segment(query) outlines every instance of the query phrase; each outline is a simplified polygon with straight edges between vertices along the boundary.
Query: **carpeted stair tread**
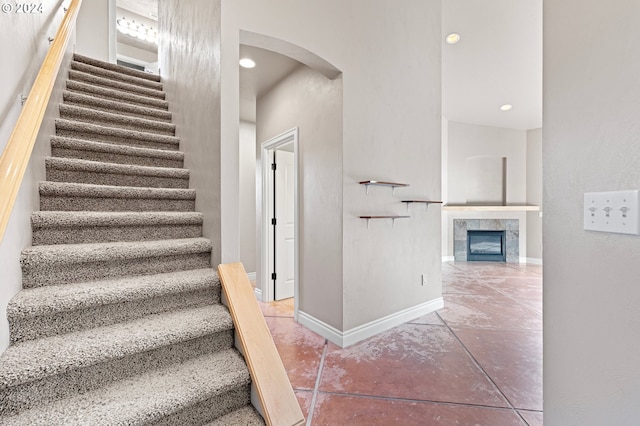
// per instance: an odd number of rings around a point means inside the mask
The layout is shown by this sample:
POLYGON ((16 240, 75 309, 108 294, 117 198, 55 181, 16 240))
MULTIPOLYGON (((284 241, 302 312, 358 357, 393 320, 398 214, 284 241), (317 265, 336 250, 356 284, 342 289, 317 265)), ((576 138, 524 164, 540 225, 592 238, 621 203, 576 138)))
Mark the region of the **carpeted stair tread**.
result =
POLYGON ((131 142, 135 141, 145 144, 155 144, 149 147, 161 148, 171 150, 178 150, 179 146, 179 139, 174 136, 164 135, 115 127, 99 125, 71 120, 61 119, 55 119, 56 131, 59 136, 76 137, 87 140, 95 140, 101 142, 112 142, 127 145, 137 146, 131 142))
MULTIPOLYGON (((222 411, 219 416, 238 407, 246 405, 244 401, 240 404, 228 401, 223 395, 236 389, 248 386, 250 380, 248 371, 241 356, 233 348, 225 351, 204 355, 182 363, 146 373, 113 383, 103 388, 35 408, 5 420, 5 425, 50 425, 85 426, 89 424, 114 425, 152 424, 191 406, 211 400, 212 411, 222 411)), ((198 424, 195 420, 175 424, 198 424)))
POLYGON ((132 104, 126 102, 110 100, 77 92, 67 91, 63 92, 64 105, 78 105, 109 112, 116 111, 120 114, 128 116, 144 118, 170 123, 172 119, 172 114, 168 111, 132 104))
POLYGON ((211 250, 212 244, 210 240, 205 238, 193 238, 189 239, 181 239, 137 242, 119 242, 109 243, 54 245, 33 246, 22 250, 20 262, 24 272, 37 268, 88 263, 116 261, 124 259, 136 259, 183 254, 190 254, 207 252, 211 250))
POLYGON ((86 159, 86 160, 108 162, 123 164, 132 164, 149 166, 182 168, 184 161, 184 153, 180 151, 175 151, 158 149, 135 147, 98 142, 66 137, 55 136, 51 138, 52 155, 58 157, 86 159))
POLYGON ((97 305, 114 304, 129 300, 137 300, 205 289, 219 287, 220 283, 216 272, 212 269, 208 268, 160 274, 148 275, 72 284, 65 284, 29 289, 19 292, 10 302, 7 309, 7 316, 11 319, 26 317, 38 316, 84 309, 97 305))
POLYGON ((264 426, 265 422, 263 419, 251 405, 247 405, 215 420, 206 424, 205 426, 264 426))
POLYGON ((22 342, 11 346, 3 353, 0 365, 0 389, 4 389, 76 369, 83 368, 137 353, 150 351, 156 348, 173 344, 232 329, 233 323, 230 315, 224 306, 218 304, 158 314, 123 323, 29 341, 22 342))
POLYGON ((153 74, 123 66, 99 60, 81 55, 76 53, 73 57, 74 61, 83 63, 108 70, 148 80, 156 82, 162 81, 159 75, 153 74))
POLYGON ((163 135, 175 136, 175 125, 167 122, 144 118, 132 117, 75 105, 61 104, 59 108, 60 117, 64 119, 84 122, 111 127, 117 126, 124 129, 141 130, 151 133, 155 133, 163 135))
POLYGON ((79 93, 113 101, 125 102, 129 104, 152 108, 164 111, 168 111, 168 101, 152 97, 145 96, 120 90, 94 85, 79 81, 66 80, 66 88, 74 93, 79 93))
POLYGON ((120 198, 143 199, 165 199, 188 200, 195 200, 196 194, 195 189, 150 188, 97 185, 76 183, 58 182, 51 182, 45 181, 39 184, 40 196, 60 196, 75 197, 98 198, 120 198))
POLYGON ((71 69, 99 76, 110 79, 123 81, 125 83, 137 85, 157 90, 163 90, 163 86, 161 82, 151 80, 134 76, 117 71, 110 70, 103 67, 99 67, 82 62, 76 61, 71 61, 71 69))
POLYGON ((184 239, 81 244, 64 244, 33 246, 22 250, 20 261, 23 277, 23 288, 30 288, 51 285, 107 279, 121 277, 162 273, 193 269, 206 268, 211 267, 211 241, 205 238, 190 238, 184 239))
POLYGON ((59 182, 40 182, 39 186, 40 200, 40 209, 51 211, 182 211, 194 211, 196 194, 195 189, 177 189, 155 188, 114 186, 59 182))
POLYGON ((80 211, 37 211, 31 215, 32 245, 74 244, 127 241, 143 241, 202 237, 203 214, 194 212, 102 212, 80 211))
POLYGON ((65 228, 88 227, 109 227, 115 224, 119 226, 164 225, 179 225, 183 224, 198 225, 202 225, 203 221, 203 214, 199 212, 89 212, 85 211, 79 212, 57 211, 37 211, 32 214, 31 219, 32 228, 65 228))
POLYGON ((9 321, 11 343, 19 342, 124 322, 150 315, 181 309, 211 305, 220 303, 220 285, 217 275, 213 269, 207 268, 169 273, 128 277, 116 279, 56 285, 23 290, 11 300, 7 308, 7 317, 9 321))
POLYGON ((45 165, 48 181, 87 183, 95 182, 94 184, 133 187, 178 188, 188 188, 190 174, 188 169, 156 167, 108 163, 69 158, 45 157, 45 165))
POLYGON ((75 81, 80 81, 88 84, 125 91, 139 95, 165 100, 165 93, 162 91, 154 89, 142 87, 137 85, 126 83, 118 80, 114 80, 79 71, 69 70, 69 79, 75 81))

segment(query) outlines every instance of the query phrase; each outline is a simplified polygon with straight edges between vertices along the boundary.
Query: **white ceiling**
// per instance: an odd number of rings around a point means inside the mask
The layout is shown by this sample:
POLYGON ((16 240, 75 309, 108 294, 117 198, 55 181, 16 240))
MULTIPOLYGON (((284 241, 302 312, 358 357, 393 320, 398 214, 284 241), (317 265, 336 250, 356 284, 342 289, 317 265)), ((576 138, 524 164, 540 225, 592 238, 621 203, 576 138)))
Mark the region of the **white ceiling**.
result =
POLYGON ((156 21, 158 20, 157 14, 158 8, 158 0, 116 0, 116 6, 153 20, 156 21))
POLYGON ((247 69, 240 67, 240 119, 245 121, 256 122, 256 100, 291 72, 302 64, 288 57, 266 50, 250 46, 240 45, 240 58, 250 58, 256 62, 256 67, 252 69, 247 69))
MULTIPOLYGON (((443 116, 452 121, 506 128, 523 129, 538 128, 542 126, 542 0, 444 0, 442 4, 442 92, 443 116), (455 45, 445 44, 444 39, 451 31, 461 34, 461 41, 455 45), (505 112, 500 110, 500 105, 513 104, 513 109, 505 112)), ((240 75, 241 119, 255 122, 255 99, 293 70, 300 63, 275 53, 247 46, 241 46, 241 56, 253 56, 258 66, 250 71, 242 69, 240 75)), ((157 0, 117 0, 117 6, 146 17, 157 12, 157 0)))
MULTIPOLYGON (((443 116, 452 121, 497 127, 527 130, 542 127, 542 0, 447 0, 442 2, 442 94, 443 116), (461 34, 461 41, 455 45, 449 45, 443 40, 451 31, 461 34), (510 111, 501 111, 499 107, 505 104, 514 105, 510 111)), ((280 62, 283 56, 262 50, 255 69, 240 72, 242 118, 251 122, 251 100, 263 93, 264 87, 270 87, 291 71, 287 65, 280 62)), ((241 52, 245 49, 256 49, 242 46, 241 52)))
POLYGON ((542 127, 542 0, 447 0, 442 2, 443 7, 442 14, 443 47, 442 52, 442 82, 443 116, 452 121, 516 129, 531 129, 542 127), (461 34, 461 41, 455 45, 445 44, 444 39, 451 31, 461 34), (506 112, 500 111, 500 105, 513 104, 513 109, 506 112))

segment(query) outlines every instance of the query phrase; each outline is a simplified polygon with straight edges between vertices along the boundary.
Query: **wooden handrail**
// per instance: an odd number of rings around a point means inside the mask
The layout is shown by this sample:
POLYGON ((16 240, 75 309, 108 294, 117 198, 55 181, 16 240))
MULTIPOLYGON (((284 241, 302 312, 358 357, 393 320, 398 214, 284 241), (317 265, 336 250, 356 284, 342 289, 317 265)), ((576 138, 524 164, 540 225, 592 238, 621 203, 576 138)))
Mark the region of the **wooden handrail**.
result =
POLYGON ((41 67, 15 126, 0 159, 0 242, 3 237, 35 143, 66 50, 81 4, 83 0, 72 0, 41 67))
POLYGON ((263 409, 266 423, 271 426, 291 426, 304 424, 305 420, 291 385, 264 318, 256 301, 253 290, 242 263, 220 264, 218 270, 223 290, 227 298, 227 302, 239 337, 241 342, 250 373, 263 409))

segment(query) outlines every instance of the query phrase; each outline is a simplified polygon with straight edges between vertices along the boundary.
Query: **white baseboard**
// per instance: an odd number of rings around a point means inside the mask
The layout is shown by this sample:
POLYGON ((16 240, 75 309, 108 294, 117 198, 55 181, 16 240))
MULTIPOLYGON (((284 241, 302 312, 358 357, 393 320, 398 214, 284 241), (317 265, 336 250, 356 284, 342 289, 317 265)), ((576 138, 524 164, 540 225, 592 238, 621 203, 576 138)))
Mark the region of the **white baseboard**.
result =
POLYGON ((443 298, 439 298, 423 303, 386 316, 346 331, 342 332, 331 326, 301 311, 298 312, 298 319, 299 323, 326 338, 335 344, 343 348, 354 344, 404 323, 435 311, 444 307, 443 298))
POLYGON ((263 301, 262 294, 262 290, 256 287, 254 287, 254 292, 255 296, 258 301, 263 301))
POLYGON ((335 344, 342 347, 342 332, 332 326, 327 324, 304 312, 299 310, 298 313, 298 322, 304 326, 315 332, 335 344))
POLYGON ((455 261, 455 257, 453 256, 442 256, 442 262, 453 262, 455 261))
POLYGON ((249 272, 251 273, 247 273, 247 275, 250 281, 256 281, 256 272, 249 272))

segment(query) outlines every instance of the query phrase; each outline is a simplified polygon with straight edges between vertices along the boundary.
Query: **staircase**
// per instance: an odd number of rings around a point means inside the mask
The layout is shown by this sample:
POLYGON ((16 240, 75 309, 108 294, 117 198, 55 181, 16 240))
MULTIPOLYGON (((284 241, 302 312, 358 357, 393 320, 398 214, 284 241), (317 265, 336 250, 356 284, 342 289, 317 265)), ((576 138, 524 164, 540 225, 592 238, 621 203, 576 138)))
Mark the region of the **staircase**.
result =
POLYGON ((203 216, 195 211, 195 190, 188 189, 189 171, 183 168, 183 157, 159 77, 76 55, 71 66, 55 135, 51 140, 52 156, 45 159, 47 181, 40 184, 40 210, 32 215, 33 245, 22 252, 23 290, 11 301, 7 309, 12 344, 0 358, 0 424, 7 425, 203 425, 264 425, 264 421, 250 405, 250 376, 243 358, 233 347, 233 323, 227 310, 220 302, 220 283, 210 261, 212 242, 202 237, 203 216))

